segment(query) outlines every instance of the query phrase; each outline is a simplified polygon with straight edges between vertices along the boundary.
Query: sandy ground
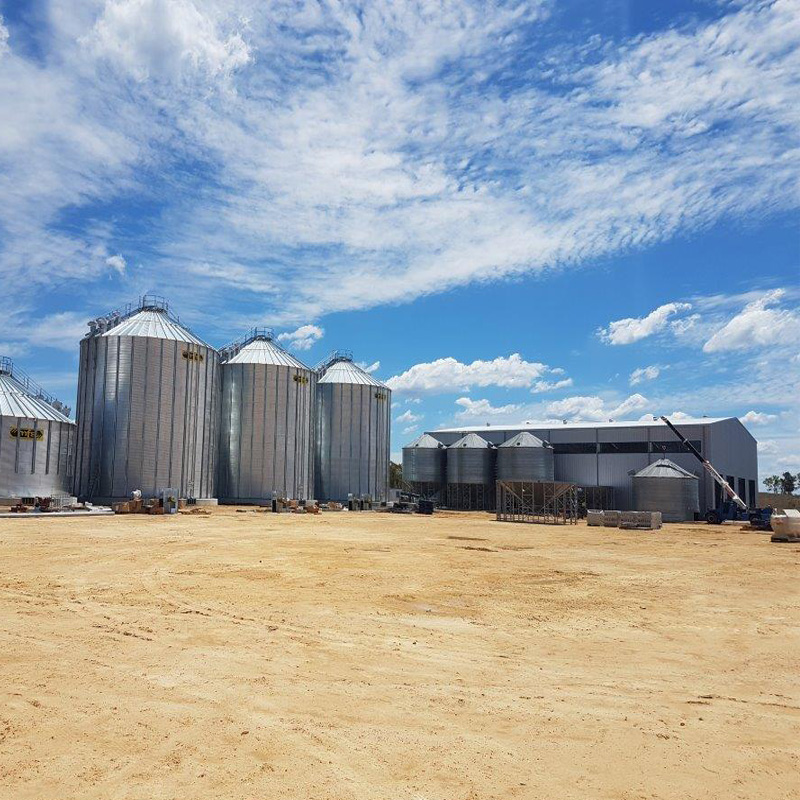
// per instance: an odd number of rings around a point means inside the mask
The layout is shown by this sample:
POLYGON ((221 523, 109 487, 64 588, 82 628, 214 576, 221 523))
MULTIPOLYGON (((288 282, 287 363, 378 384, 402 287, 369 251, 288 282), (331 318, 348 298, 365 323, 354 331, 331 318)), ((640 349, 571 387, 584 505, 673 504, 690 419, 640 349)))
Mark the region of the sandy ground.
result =
POLYGON ((797 798, 800 794, 800 545, 772 545, 766 535, 740 533, 736 527, 670 526, 660 533, 500 524, 483 515, 439 514, 433 518, 344 513, 305 517, 223 511, 208 517, 120 517, 91 520, 0 520, 0 798, 134 798, 365 798, 427 800, 502 798, 797 798))

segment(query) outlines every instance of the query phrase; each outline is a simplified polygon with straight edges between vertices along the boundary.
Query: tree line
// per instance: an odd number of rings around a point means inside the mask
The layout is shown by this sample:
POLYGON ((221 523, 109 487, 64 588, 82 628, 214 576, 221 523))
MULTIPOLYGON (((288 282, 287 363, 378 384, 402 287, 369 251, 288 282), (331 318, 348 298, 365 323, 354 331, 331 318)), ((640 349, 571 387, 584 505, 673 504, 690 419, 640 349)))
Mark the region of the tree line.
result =
POLYGON ((763 479, 763 485, 771 492, 792 495, 800 483, 800 473, 794 474, 787 471, 780 475, 769 476, 763 479))

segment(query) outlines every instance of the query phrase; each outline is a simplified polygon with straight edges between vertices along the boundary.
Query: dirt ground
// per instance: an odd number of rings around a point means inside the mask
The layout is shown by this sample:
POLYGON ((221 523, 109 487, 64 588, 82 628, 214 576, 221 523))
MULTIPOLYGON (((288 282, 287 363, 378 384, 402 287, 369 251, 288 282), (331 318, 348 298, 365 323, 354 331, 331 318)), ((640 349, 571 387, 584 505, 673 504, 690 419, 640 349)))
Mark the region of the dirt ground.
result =
POLYGON ((379 514, 276 515, 225 509, 208 516, 0 520, 0 797, 47 799, 333 798, 435 800, 559 798, 798 798, 800 788, 800 546, 770 544, 768 535, 740 533, 737 526, 674 525, 654 533, 496 523, 484 514, 439 513, 432 518, 379 514))

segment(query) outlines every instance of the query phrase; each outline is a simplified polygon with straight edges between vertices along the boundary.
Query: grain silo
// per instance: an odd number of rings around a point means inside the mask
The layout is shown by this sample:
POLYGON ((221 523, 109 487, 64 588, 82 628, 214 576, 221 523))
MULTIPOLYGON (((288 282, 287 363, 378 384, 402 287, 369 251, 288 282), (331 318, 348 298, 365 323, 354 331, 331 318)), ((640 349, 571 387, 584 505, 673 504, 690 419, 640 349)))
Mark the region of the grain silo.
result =
POLYGON ((0 361, 0 499, 11 499, 60 496, 69 494, 72 487, 72 463, 75 434, 75 425, 68 417, 70 410, 42 389, 8 358, 2 357, 0 361))
POLYGON ((89 333, 81 340, 78 390, 75 492, 82 497, 105 502, 127 498, 133 490, 140 489, 145 497, 156 496, 162 489, 173 488, 182 497, 211 500, 215 495, 215 466, 220 373, 218 352, 184 327, 162 298, 146 295, 139 302, 89 323, 89 333))
POLYGON ((675 522, 693 520, 695 513, 699 513, 699 478, 668 459, 662 459, 652 463, 635 474, 632 479, 634 510, 649 511, 661 511, 663 521, 675 522))
POLYGON ((497 453, 497 480, 538 482, 554 480, 554 459, 552 446, 526 431, 519 433, 512 438, 498 446, 497 453))
POLYGON ((276 497, 292 499, 310 499, 313 495, 313 415, 316 375, 311 369, 285 351, 273 341, 272 332, 266 329, 252 329, 245 338, 221 350, 222 383, 218 485, 218 497, 225 502, 263 503, 276 497))
POLYGON ((390 422, 391 392, 386 385, 355 364, 349 352, 337 351, 318 367, 315 471, 317 499, 322 500, 346 501, 349 496, 377 501, 386 501, 388 492, 388 474, 390 450, 390 422))
POLYGON ((497 451, 495 447, 477 434, 471 433, 459 439, 447 448, 447 505, 451 508, 465 510, 492 510, 495 505, 495 464, 497 451))
POLYGON ((423 434, 402 449, 402 456, 403 480, 408 483, 411 491, 424 498, 439 502, 443 500, 442 492, 446 482, 447 451, 445 445, 429 434, 423 434))

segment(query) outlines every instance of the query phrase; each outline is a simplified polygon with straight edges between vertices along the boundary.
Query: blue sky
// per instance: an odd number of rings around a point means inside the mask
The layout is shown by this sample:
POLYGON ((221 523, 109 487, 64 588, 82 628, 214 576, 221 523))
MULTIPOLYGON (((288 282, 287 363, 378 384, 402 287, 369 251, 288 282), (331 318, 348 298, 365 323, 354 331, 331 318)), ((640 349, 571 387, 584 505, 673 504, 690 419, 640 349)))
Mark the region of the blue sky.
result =
POLYGON ((306 0, 223 2, 195 0, 0 1, 0 271, 6 290, 0 298, 0 352, 10 355, 51 391, 74 403, 78 342, 87 320, 151 290, 167 296, 182 319, 213 344, 222 344, 254 325, 270 325, 297 354, 312 365, 333 348, 347 348, 394 388, 393 451, 428 427, 551 419, 637 419, 646 414, 739 415, 760 442, 762 475, 800 465, 800 0, 673 2, 465 2, 306 0))

